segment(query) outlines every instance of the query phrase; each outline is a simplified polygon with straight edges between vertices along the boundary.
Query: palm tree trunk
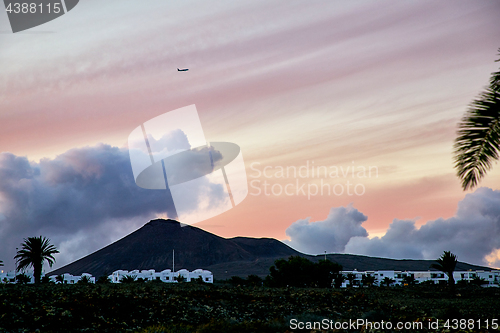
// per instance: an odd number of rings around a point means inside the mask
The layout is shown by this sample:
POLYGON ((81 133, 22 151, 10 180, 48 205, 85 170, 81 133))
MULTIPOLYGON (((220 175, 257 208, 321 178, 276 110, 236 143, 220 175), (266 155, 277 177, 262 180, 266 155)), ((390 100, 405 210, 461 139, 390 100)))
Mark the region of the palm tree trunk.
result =
POLYGON ((34 266, 34 273, 35 283, 36 285, 40 284, 42 269, 42 264, 40 263, 36 263, 34 266))
POLYGON ((451 292, 454 292, 455 288, 455 281, 453 275, 453 271, 447 273, 448 275, 448 282, 449 288, 451 292))

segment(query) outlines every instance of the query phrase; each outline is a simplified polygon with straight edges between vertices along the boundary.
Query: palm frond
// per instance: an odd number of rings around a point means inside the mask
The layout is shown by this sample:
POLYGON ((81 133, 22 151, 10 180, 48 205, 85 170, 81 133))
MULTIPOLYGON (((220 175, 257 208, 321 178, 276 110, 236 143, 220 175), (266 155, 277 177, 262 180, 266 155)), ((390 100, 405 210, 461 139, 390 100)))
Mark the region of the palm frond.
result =
POLYGON ((18 251, 14 259, 16 259, 17 268, 21 271, 23 271, 30 267, 36 268, 37 266, 41 267, 44 261, 48 262, 51 268, 55 261, 53 254, 59 253, 55 246, 50 244, 50 240, 46 238, 41 236, 39 237, 31 237, 24 239, 24 243, 20 245, 23 247, 18 251))
POLYGON ((489 87, 471 104, 464 117, 459 124, 458 136, 455 141, 454 150, 455 157, 454 159, 458 177, 461 179, 462 186, 464 190, 471 189, 475 187, 481 179, 491 167, 494 160, 498 160, 500 147, 500 72, 494 72, 492 76, 489 87))

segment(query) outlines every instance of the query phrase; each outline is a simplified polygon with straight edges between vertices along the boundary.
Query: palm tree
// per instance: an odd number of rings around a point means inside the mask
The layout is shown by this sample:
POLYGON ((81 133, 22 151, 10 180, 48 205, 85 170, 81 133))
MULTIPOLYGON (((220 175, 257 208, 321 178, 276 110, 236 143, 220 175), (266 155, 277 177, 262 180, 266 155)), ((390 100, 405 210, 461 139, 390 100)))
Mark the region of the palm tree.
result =
POLYGON ((454 280, 453 273, 455 269, 457 262, 457 256, 453 254, 449 251, 444 251, 444 253, 441 257, 436 260, 437 264, 432 264, 430 267, 438 270, 447 274, 448 276, 448 284, 451 291, 452 289, 453 291, 455 282, 454 280))
POLYGON ((348 273, 347 275, 347 279, 349 282, 349 287, 353 287, 355 279, 356 279, 356 275, 352 273, 348 273))
POLYGON ((384 284, 388 287, 395 282, 395 280, 389 277, 385 277, 382 281, 382 284, 384 284))
POLYGON ((465 190, 474 188, 491 167, 493 160, 498 160, 500 149, 500 71, 492 73, 489 85, 483 93, 475 100, 471 104, 465 115, 459 124, 458 136, 455 141, 454 150, 455 158, 455 166, 457 170, 457 175, 461 180, 463 189, 465 190))
POLYGON ((57 282, 61 283, 64 283, 64 275, 60 274, 58 275, 57 275, 55 279, 57 284, 57 282))
POLYGON ((406 285, 412 286, 413 285, 417 283, 417 282, 413 274, 406 275, 408 276, 403 277, 403 283, 406 285))
POLYGON ((107 276, 105 275, 103 275, 99 277, 97 281, 98 284, 102 284, 111 283, 111 279, 107 276))
POLYGON ((77 283, 78 284, 82 284, 86 285, 91 283, 91 280, 89 276, 85 275, 83 275, 77 283))
POLYGON ((24 284, 26 284, 30 282, 31 280, 31 278, 27 275, 23 273, 16 275, 16 279, 17 283, 24 284))
POLYGON ((343 282, 347 279, 345 275, 344 275, 340 272, 339 272, 335 274, 333 280, 333 284, 335 288, 339 288, 341 287, 343 282))
POLYGON ((365 285, 369 287, 373 286, 376 280, 375 276, 369 275, 370 274, 366 274, 362 276, 362 283, 364 287, 365 285))
POLYGON ((132 283, 136 281, 137 276, 135 275, 127 275, 123 277, 122 277, 120 281, 120 283, 132 283))
POLYGON ((41 279, 42 267, 45 260, 48 262, 51 268, 55 261, 53 254, 59 253, 55 246, 50 244, 50 240, 41 236, 39 237, 28 237, 28 239, 24 239, 21 250, 18 250, 14 259, 16 259, 17 269, 24 271, 29 267, 33 267, 35 282, 35 284, 39 284, 41 279))

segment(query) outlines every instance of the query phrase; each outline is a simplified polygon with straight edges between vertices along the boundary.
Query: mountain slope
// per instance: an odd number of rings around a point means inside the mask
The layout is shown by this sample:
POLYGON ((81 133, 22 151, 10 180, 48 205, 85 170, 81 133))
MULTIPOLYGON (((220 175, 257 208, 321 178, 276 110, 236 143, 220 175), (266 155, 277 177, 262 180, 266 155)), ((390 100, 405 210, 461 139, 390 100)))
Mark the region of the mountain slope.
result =
POLYGON ((153 269, 160 271, 172 267, 172 250, 175 250, 175 270, 183 268, 190 270, 207 267, 221 263, 238 262, 250 262, 260 258, 270 258, 285 257, 301 254, 286 245, 274 239, 266 238, 258 239, 239 237, 228 239, 220 237, 192 226, 181 227, 179 222, 172 220, 164 220, 158 219, 149 222, 139 229, 125 237, 83 258, 49 273, 51 275, 56 274, 69 273, 74 275, 86 272, 96 276, 107 275, 118 269, 130 270, 137 269, 153 269))
MULTIPOLYGON (((269 267, 273 265, 275 260, 279 258, 287 258, 293 255, 299 255, 314 261, 324 259, 324 255, 311 256, 300 253, 280 241, 270 238, 259 238, 238 237, 226 239, 192 226, 181 227, 178 221, 157 219, 149 222, 139 229, 125 237, 83 258, 47 274, 52 275, 67 273, 78 275, 85 272, 97 277, 110 274, 118 269, 131 270, 155 269, 157 271, 172 269, 172 250, 175 250, 175 270, 183 268, 190 270, 200 268, 212 271, 216 279, 226 279, 235 275, 245 277, 251 274, 255 274, 263 277, 269 273, 269 267)), ((328 254, 327 258, 342 265, 344 270, 418 270, 422 271, 433 270, 429 268, 434 260, 399 260, 347 254, 328 254)), ((458 262, 456 270, 490 270, 490 268, 458 262)))

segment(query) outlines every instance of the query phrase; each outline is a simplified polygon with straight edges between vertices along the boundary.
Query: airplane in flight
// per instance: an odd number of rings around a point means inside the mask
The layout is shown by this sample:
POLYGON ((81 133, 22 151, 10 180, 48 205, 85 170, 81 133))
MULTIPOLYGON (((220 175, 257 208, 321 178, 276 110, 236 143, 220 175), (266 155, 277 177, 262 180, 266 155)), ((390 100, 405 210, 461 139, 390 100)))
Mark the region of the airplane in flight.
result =
POLYGON ((181 69, 177 68, 178 71, 187 71, 190 69, 186 68, 181 69))

